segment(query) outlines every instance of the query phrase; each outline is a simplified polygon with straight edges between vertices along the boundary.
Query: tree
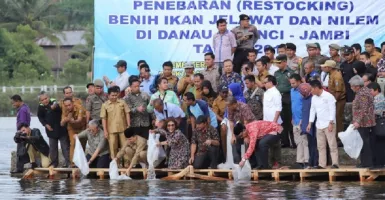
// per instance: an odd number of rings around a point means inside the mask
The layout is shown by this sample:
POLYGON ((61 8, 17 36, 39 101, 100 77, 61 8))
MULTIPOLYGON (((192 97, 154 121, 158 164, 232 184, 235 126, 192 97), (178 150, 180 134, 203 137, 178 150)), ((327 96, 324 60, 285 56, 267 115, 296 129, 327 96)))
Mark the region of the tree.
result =
POLYGON ((48 81, 52 80, 51 70, 52 62, 48 59, 43 50, 43 49, 36 44, 33 39, 38 35, 37 31, 33 30, 28 26, 19 25, 14 33, 11 33, 4 29, 0 29, 0 85, 30 85, 40 81, 48 81))
POLYGON ((88 78, 87 77, 88 68, 86 63, 78 59, 69 59, 64 66, 63 73, 62 71, 61 77, 66 84, 83 84, 89 82, 88 78))
POLYGON ((47 21, 56 16, 51 15, 51 10, 55 7, 53 7, 57 2, 57 0, 0 0, 0 28, 4 28, 11 32, 16 31, 17 25, 28 25, 34 30, 38 32, 38 37, 48 37, 52 41, 58 41, 57 37, 54 34, 54 30, 50 29, 46 24, 47 21))
POLYGON ((53 28, 61 30, 82 30, 90 24, 93 24, 94 12, 94 0, 76 0, 78 1, 70 0, 61 0, 59 4, 55 4, 55 9, 58 13, 56 16, 55 21, 50 20, 49 24, 53 28))

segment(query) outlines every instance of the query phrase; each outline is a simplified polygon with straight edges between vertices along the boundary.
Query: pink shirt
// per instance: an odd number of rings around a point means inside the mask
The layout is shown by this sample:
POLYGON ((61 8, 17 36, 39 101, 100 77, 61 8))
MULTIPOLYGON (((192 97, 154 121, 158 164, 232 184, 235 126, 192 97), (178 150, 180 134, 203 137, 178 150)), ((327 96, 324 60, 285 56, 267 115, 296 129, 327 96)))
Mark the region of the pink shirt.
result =
POLYGON ((247 158, 248 160, 254 151, 256 145, 256 141, 261 138, 268 134, 273 134, 277 132, 281 132, 283 128, 278 123, 266 121, 254 121, 252 122, 247 124, 246 127, 247 132, 250 139, 250 143, 248 148, 243 158, 247 160, 247 158))
POLYGON ((233 57, 231 49, 237 47, 236 39, 235 38, 234 34, 230 31, 226 30, 226 32, 222 34, 219 33, 219 32, 214 35, 213 38, 213 46, 215 57, 215 62, 222 62, 227 59, 231 59, 231 61, 233 57))

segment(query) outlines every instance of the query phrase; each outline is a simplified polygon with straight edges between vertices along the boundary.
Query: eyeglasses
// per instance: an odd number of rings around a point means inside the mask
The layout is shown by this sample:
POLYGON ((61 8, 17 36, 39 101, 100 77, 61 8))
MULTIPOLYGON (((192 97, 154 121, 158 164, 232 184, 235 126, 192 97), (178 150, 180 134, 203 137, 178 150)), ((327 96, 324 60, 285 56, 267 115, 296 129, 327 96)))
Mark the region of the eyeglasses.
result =
POLYGON ((167 127, 174 127, 176 125, 174 124, 167 124, 167 127))

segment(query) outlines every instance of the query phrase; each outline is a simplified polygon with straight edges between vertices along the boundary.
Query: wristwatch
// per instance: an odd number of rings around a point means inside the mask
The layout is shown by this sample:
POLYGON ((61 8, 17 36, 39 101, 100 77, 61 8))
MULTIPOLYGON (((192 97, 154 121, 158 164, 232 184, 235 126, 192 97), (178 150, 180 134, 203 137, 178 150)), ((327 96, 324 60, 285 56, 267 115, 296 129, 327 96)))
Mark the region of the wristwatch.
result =
POLYGON ((247 160, 244 158, 242 158, 242 161, 245 162, 247 160))

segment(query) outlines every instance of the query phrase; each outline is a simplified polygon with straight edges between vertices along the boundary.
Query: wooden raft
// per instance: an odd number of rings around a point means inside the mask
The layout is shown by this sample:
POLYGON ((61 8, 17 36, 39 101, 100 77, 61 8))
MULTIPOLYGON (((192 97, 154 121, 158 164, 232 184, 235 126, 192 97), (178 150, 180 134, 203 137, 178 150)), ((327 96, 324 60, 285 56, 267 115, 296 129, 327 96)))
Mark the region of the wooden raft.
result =
MULTIPOLYGON (((284 177, 291 177, 295 178, 298 177, 300 181, 304 181, 309 177, 327 177, 330 182, 336 181, 337 177, 358 177, 361 182, 368 181, 373 181, 380 176, 385 176, 385 169, 370 170, 366 168, 357 168, 346 166, 338 169, 286 169, 264 170, 252 170, 251 173, 252 180, 257 181, 261 178, 270 178, 278 182, 284 177)), ((160 177, 164 180, 176 180, 190 178, 205 180, 232 180, 233 178, 232 170, 212 169, 195 169, 191 166, 186 167, 188 168, 175 170, 171 169, 154 169, 158 179, 160 177)), ((80 177, 80 171, 76 168, 36 168, 25 171, 23 178, 27 179, 32 178, 36 175, 44 175, 52 179, 62 175, 66 175, 69 177, 76 178, 80 177)), ((101 180, 108 176, 109 170, 108 168, 91 168, 89 173, 95 173, 101 180)), ((146 179, 148 173, 147 169, 131 169, 130 176, 146 179)), ((121 174, 125 173, 126 169, 123 168, 118 170, 121 174)))

